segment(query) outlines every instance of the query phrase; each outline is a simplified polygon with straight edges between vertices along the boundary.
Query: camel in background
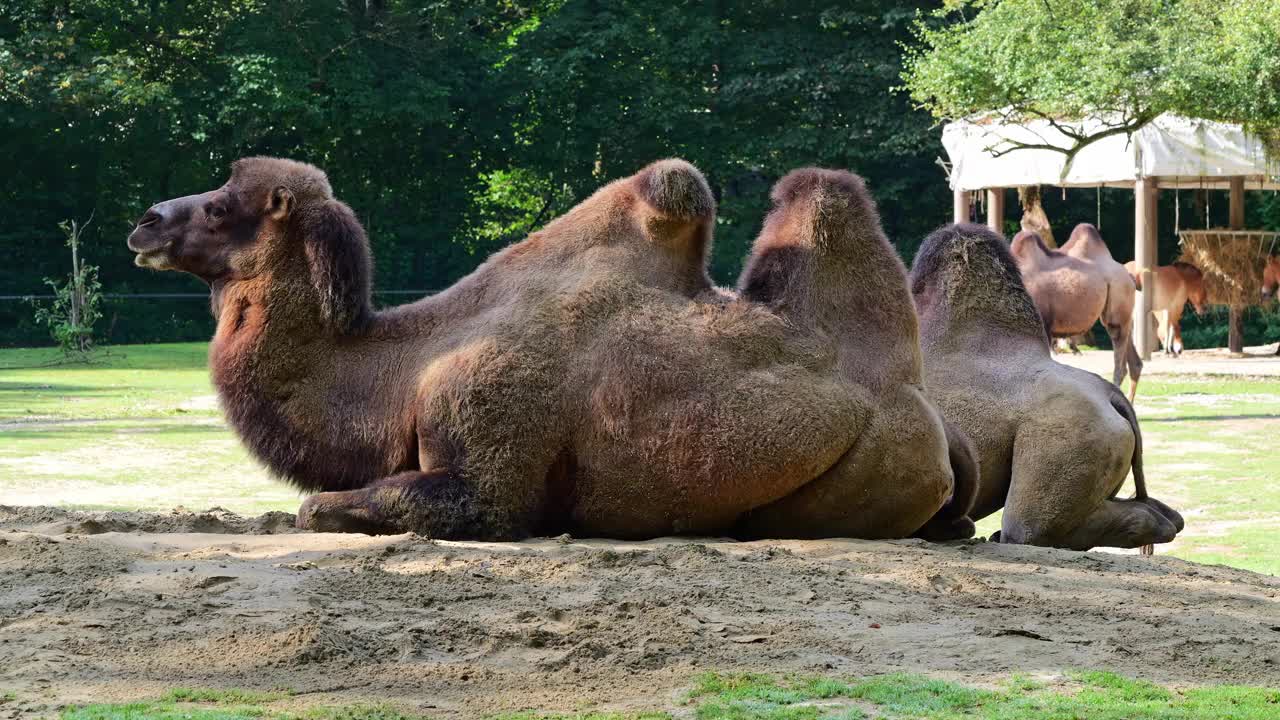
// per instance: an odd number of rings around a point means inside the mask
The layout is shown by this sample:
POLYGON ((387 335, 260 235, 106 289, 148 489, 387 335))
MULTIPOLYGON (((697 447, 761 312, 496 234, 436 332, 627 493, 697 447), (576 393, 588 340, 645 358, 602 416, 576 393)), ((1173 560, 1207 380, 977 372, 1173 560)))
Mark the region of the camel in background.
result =
POLYGON ((1037 233, 1021 231, 1013 239, 1010 250, 1017 263, 1025 284, 1040 314, 1049 338, 1071 337, 1088 331, 1096 320, 1101 320, 1113 344, 1114 361, 1113 382, 1119 387, 1127 374, 1131 379, 1130 402, 1135 397, 1143 363, 1132 343, 1133 308, 1136 296, 1135 284, 1123 266, 1113 259, 1095 227, 1087 222, 1075 227, 1067 243, 1057 250, 1049 250, 1037 233))
MULTIPOLYGON (((1171 265, 1153 267, 1152 298, 1151 310, 1153 315, 1152 321, 1157 325, 1157 335, 1167 355, 1179 356, 1183 349, 1180 322, 1187 302, 1190 301, 1197 315, 1203 314, 1207 301, 1203 273, 1196 266, 1183 262, 1176 262, 1171 265)), ((1143 290, 1141 274, 1133 260, 1123 265, 1133 279, 1138 290, 1143 290)))

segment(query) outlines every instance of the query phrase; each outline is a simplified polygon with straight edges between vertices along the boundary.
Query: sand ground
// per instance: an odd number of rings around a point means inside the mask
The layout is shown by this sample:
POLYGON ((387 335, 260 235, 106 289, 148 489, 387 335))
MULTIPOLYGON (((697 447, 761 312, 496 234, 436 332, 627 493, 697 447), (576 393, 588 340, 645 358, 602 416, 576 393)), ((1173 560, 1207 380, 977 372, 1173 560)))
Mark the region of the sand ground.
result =
POLYGON ((43 714, 65 703, 153 698, 173 686, 293 690, 296 703, 391 702, 438 717, 473 717, 511 709, 566 710, 670 707, 701 670, 854 675, 910 671, 981 684, 1020 671, 1041 676, 1075 668, 1108 669, 1173 685, 1219 682, 1280 686, 1280 578, 1159 556, 1153 558, 968 542, 940 545, 916 541, 779 541, 742 543, 719 539, 665 539, 639 543, 561 538, 512 543, 438 542, 411 535, 376 537, 294 532, 285 512, 247 519, 227 513, 81 513, 43 507, 0 507, 0 691, 15 690, 20 701, 3 706, 12 717, 43 714))

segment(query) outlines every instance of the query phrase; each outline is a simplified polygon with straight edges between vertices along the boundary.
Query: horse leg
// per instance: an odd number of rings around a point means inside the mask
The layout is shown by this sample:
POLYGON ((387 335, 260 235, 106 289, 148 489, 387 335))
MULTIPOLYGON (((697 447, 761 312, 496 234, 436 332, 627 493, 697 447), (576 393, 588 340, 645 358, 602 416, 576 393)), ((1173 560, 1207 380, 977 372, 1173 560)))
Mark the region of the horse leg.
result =
POLYGON ((1184 348, 1181 334, 1180 313, 1175 316, 1171 316, 1170 322, 1173 340, 1174 353, 1175 357, 1180 355, 1184 348))

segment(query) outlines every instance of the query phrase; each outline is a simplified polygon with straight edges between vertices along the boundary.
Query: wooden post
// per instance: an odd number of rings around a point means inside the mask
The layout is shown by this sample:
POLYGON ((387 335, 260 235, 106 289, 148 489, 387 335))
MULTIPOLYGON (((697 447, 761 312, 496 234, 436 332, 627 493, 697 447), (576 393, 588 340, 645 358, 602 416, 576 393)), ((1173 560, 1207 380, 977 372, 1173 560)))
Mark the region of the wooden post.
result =
MULTIPOLYGON (((1229 223, 1230 230, 1240 230, 1244 229, 1245 208, 1244 203, 1244 177, 1237 176, 1230 178, 1229 223)), ((1234 304, 1230 306, 1228 348, 1231 353, 1243 353, 1244 348, 1243 331, 1243 320, 1244 306, 1234 304)))
POLYGON ((957 189, 953 191, 953 223, 968 223, 970 220, 970 200, 969 191, 957 189))
MULTIPOLYGON (((1152 178, 1140 178, 1135 181, 1134 189, 1135 223, 1135 264, 1141 274, 1142 288, 1153 289, 1152 279, 1156 258, 1155 182, 1152 178)), ((1138 291, 1134 309, 1133 340, 1136 350, 1144 360, 1149 360, 1154 346, 1150 321, 1153 293, 1149 291, 1138 291)))
POLYGON ((1003 230, 1004 204, 1005 195, 1004 188, 991 188, 986 191, 987 211, 987 226, 995 232, 1003 237, 1003 230))

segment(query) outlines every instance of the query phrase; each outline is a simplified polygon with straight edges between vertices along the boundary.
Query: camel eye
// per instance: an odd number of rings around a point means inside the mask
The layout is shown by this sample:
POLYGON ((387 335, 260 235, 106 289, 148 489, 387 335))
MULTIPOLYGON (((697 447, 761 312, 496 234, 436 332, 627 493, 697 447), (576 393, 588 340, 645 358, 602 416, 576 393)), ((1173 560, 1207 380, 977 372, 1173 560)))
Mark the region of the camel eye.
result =
POLYGON ((215 204, 211 204, 206 208, 206 212, 209 217, 215 220, 221 220, 226 214, 226 209, 220 205, 215 204))

